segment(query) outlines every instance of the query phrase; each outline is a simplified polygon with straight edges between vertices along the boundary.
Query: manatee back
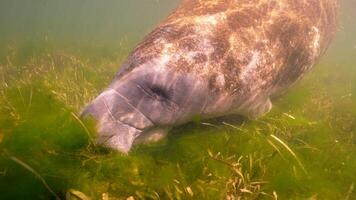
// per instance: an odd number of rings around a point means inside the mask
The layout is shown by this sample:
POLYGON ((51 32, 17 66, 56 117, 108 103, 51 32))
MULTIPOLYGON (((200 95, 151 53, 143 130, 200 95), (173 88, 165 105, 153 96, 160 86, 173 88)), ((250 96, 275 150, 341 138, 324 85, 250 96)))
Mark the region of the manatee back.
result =
POLYGON ((248 95, 252 92, 256 93, 262 91, 271 93, 287 87, 296 81, 315 64, 318 59, 325 51, 334 35, 336 28, 336 7, 336 0, 207 0, 203 1, 197 0, 184 0, 175 11, 154 30, 145 37, 144 41, 137 46, 119 72, 117 78, 119 78, 133 69, 149 62, 154 63, 148 66, 160 65, 162 69, 174 69, 178 72, 195 74, 208 82, 212 91, 221 92, 228 92, 241 95, 248 95))

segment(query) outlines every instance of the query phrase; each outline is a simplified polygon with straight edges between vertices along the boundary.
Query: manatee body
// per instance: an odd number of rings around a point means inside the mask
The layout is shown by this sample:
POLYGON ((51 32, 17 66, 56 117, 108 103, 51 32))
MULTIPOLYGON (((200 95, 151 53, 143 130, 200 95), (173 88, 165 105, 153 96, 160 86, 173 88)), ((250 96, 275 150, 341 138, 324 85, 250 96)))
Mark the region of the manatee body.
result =
POLYGON ((209 118, 232 114, 238 114, 253 118, 260 116, 268 112, 273 107, 269 98, 287 88, 309 70, 326 50, 336 31, 336 0, 183 0, 178 8, 140 43, 129 56, 108 88, 86 107, 83 114, 93 116, 97 121, 98 143, 123 152, 128 152, 137 139, 153 133, 159 133, 159 129, 187 122, 198 116, 209 118))

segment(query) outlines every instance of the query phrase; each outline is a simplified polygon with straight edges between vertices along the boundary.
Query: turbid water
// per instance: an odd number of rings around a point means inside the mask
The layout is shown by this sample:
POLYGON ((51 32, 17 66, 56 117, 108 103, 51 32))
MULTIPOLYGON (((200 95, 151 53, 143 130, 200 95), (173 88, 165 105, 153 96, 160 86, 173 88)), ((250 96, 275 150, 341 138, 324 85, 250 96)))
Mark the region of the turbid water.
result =
POLYGON ((177 5, 178 1, 128 0, 97 2, 93 0, 85 1, 4 0, 0 4, 0 199, 89 199, 304 199, 356 199, 355 183, 356 179, 356 25, 356 3, 351 1, 341 1, 338 34, 328 52, 310 74, 283 95, 274 100, 274 107, 271 113, 257 120, 225 119, 205 122, 198 119, 192 123, 174 128, 168 138, 158 143, 136 147, 127 157, 92 145, 94 135, 93 122, 80 120, 77 116, 82 107, 108 84, 134 45, 177 5))

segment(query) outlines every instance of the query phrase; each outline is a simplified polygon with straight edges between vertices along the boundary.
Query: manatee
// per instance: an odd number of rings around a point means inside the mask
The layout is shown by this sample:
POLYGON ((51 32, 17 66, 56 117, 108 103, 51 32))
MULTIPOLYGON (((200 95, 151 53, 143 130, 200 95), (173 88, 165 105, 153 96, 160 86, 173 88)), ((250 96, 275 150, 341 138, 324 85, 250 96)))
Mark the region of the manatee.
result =
POLYGON ((337 0, 183 0, 173 12, 139 43, 122 65, 110 85, 84 109, 83 116, 92 116, 97 122, 97 143, 127 154, 137 141, 155 140, 163 136, 167 128, 189 122, 198 115, 203 119, 214 118, 229 115, 241 115, 253 119, 263 115, 272 109, 271 98, 288 88, 310 70, 327 49, 336 31, 337 0))

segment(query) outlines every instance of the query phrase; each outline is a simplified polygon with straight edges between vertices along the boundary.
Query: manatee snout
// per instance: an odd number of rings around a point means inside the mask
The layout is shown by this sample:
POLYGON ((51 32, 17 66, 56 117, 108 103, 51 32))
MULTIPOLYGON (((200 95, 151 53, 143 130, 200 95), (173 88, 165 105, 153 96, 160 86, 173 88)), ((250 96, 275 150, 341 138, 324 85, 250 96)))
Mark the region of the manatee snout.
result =
POLYGON ((82 114, 83 118, 89 116, 96 120, 98 133, 97 140, 98 144, 127 153, 131 148, 136 139, 158 128, 164 128, 187 122, 193 118, 193 116, 198 115, 203 111, 205 103, 207 99, 207 88, 204 82, 198 80, 193 76, 171 71, 149 71, 139 68, 113 81, 111 85, 88 105, 84 110, 82 114))
POLYGON ((86 107, 82 114, 83 117, 91 117, 95 119, 97 124, 97 131, 98 133, 96 141, 98 145, 103 145, 110 148, 116 149, 123 152, 128 152, 130 149, 134 140, 142 133, 143 129, 148 128, 153 126, 150 120, 146 119, 143 115, 132 107, 125 98, 113 89, 108 89, 102 93, 92 102, 86 107))

